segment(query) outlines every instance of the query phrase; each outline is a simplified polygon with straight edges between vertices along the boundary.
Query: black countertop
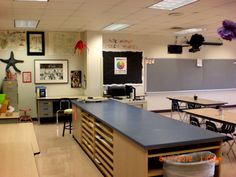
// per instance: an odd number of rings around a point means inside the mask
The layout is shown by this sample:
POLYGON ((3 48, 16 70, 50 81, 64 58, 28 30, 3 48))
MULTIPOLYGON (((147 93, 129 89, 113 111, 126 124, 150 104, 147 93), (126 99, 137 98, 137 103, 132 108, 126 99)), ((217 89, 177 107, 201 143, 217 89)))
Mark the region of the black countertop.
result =
POLYGON ((146 149, 157 148, 175 147, 177 146, 195 144, 210 142, 220 141, 224 139, 224 136, 218 133, 216 133, 197 127, 181 122, 177 120, 171 119, 156 113, 151 112, 123 103, 113 100, 109 100, 97 103, 86 103, 81 101, 77 101, 73 100, 72 103, 91 114, 104 123, 132 140, 141 146, 146 149))

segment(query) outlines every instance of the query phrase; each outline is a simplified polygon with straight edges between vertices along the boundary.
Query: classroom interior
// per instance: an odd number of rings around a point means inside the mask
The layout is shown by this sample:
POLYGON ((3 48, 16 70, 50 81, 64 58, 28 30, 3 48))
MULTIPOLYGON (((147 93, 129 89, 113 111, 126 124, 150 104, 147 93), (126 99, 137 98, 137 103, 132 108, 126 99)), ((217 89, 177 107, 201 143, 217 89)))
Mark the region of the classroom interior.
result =
MULTIPOLYGON (((17 112, 17 121, 9 119, 1 114, 0 119, 0 125, 22 124, 18 117, 26 110, 31 117, 40 153, 34 153, 33 159, 36 167, 37 175, 41 177, 103 176, 109 176, 102 172, 88 156, 85 150, 72 136, 67 130, 62 137, 63 122, 59 117, 59 124, 56 114, 60 106, 59 102, 60 98, 70 98, 74 100, 83 97, 89 97, 93 98, 106 96, 108 86, 129 85, 135 88, 135 96, 138 100, 127 99, 122 102, 137 106, 149 112, 154 112, 169 119, 173 118, 179 120, 178 113, 171 117, 171 101, 166 97, 186 96, 192 98, 195 94, 200 98, 221 101, 227 103, 223 107, 224 111, 236 112, 236 86, 234 69, 236 58, 236 47, 235 38, 228 40, 223 39, 217 32, 225 19, 233 22, 236 18, 235 12, 236 0, 200 0, 173 10, 154 9, 148 7, 160 1, 156 0, 103 0, 99 1, 85 0, 51 0, 44 2, 38 2, 15 0, 1 0, 0 5, 0 84, 1 88, 0 93, 9 92, 9 88, 4 89, 6 77, 10 78, 10 85, 15 82, 13 98, 9 100, 17 112), (104 84, 104 79, 107 74, 104 70, 104 52, 119 54, 129 52, 134 53, 138 51, 141 55, 139 76, 135 75, 130 77, 141 80, 135 83, 123 81, 115 83, 104 84), (42 79, 42 66, 49 66, 63 65, 63 79, 42 79), (194 33, 200 34, 209 45, 202 44, 199 51, 192 52, 189 42, 194 33), (35 20, 39 20, 36 28, 16 27, 16 20, 35 20), (131 25, 122 30, 114 31, 107 31, 103 28, 113 23, 119 23, 131 25), (181 45, 182 53, 168 51, 168 45, 181 45), (185 34, 178 34, 178 32, 190 28, 201 28, 199 32, 193 32, 185 34), (23 61, 13 64, 5 62, 12 58, 23 61), (50 108, 50 115, 43 115, 44 105, 46 109, 50 108), (34 35, 40 38, 38 42, 31 39, 34 35), (32 49, 32 45, 39 48, 32 49), (10 69, 10 75, 6 70, 10 69), (46 101, 49 105, 45 106, 46 101), (161 68, 161 72, 157 71, 161 68)), ((231 177, 235 175, 236 158, 233 154, 225 155, 229 148, 227 143, 222 143, 223 158, 220 171, 222 177, 231 177)), ((108 74, 109 79, 119 77, 114 68, 108 74)), ((134 72, 130 63, 122 75, 134 72)), ((6 138, 0 138, 0 145, 6 143, 6 138)), ((12 177, 7 167, 4 172, 12 177)), ((232 148, 236 153, 236 144, 232 148)), ((3 146, 0 151, 5 154, 3 146)), ((110 67, 115 67, 113 62, 110 67)), ((186 124, 190 123, 185 119, 186 124)))

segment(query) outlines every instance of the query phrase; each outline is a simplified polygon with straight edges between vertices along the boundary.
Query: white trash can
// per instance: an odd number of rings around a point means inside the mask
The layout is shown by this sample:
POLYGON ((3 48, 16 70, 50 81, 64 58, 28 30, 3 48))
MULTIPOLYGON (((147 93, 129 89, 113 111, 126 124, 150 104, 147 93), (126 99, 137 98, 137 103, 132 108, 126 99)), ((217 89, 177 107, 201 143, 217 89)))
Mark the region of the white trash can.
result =
POLYGON ((164 171, 164 177, 213 177, 215 172, 215 164, 216 156, 214 153, 207 151, 204 151, 200 152, 185 154, 174 156, 168 156, 164 158, 164 163, 163 167, 164 171))

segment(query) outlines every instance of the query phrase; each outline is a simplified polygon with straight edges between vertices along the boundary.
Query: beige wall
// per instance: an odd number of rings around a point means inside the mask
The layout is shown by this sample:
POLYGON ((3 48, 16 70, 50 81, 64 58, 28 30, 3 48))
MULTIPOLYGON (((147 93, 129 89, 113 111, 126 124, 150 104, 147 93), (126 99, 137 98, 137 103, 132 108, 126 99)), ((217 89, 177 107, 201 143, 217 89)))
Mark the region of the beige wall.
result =
MULTIPOLYGON (((23 64, 17 64, 17 67, 22 71, 31 71, 33 79, 31 84, 22 83, 22 76, 18 73, 19 97, 19 107, 30 107, 33 109, 32 114, 36 118, 36 112, 34 74, 34 59, 69 59, 69 74, 71 70, 82 70, 82 74, 94 72, 93 74, 88 76, 89 81, 90 84, 96 81, 96 83, 90 87, 90 93, 96 95, 100 94, 102 79, 102 73, 101 50, 113 51, 117 50, 121 51, 143 51, 143 57, 160 58, 190 58, 213 59, 236 59, 236 45, 235 41, 230 42, 224 41, 224 46, 202 46, 201 52, 193 53, 189 53, 185 47, 183 54, 179 55, 171 54, 167 54, 167 44, 170 44, 174 42, 174 37, 148 36, 139 35, 117 34, 108 33, 102 34, 95 32, 91 32, 83 34, 68 32, 45 32, 46 49, 45 56, 27 56, 26 51, 25 33, 21 34, 21 38, 18 36, 22 43, 17 43, 6 37, 9 34, 5 31, 0 33, 0 58, 9 59, 10 51, 14 51, 15 58, 25 61, 23 64), (81 38, 87 40, 87 34, 89 34, 88 46, 88 50, 86 50, 84 56, 79 56, 79 54, 74 54, 73 49, 76 42, 81 38), (1 42, 7 39, 9 44, 6 44, 1 42), (97 58, 95 66, 93 59, 97 58), (88 62, 86 60, 88 56, 90 58, 88 62), (91 54, 92 55, 87 55, 86 51, 91 54), (97 42, 92 41, 97 38, 97 42)), ((236 89, 226 90, 211 90, 171 92, 145 93, 145 82, 141 84, 135 86, 139 95, 147 94, 148 103, 148 110, 166 109, 170 108, 170 103, 165 96, 183 95, 187 95, 191 96, 195 94, 207 98, 230 102, 230 104, 236 104, 236 89)), ((84 89, 80 88, 70 88, 70 79, 68 84, 44 84, 47 88, 47 95, 50 96, 76 95, 80 95, 84 94, 84 89)), ((5 75, 5 64, 0 61, 0 85, 5 75)), ((145 75, 143 69, 143 80, 145 81, 145 75)))
MULTIPOLYGON (((167 44, 173 44, 175 39, 174 36, 167 37, 159 36, 130 35, 118 34, 114 34, 108 33, 103 35, 103 44, 104 50, 111 51, 119 50, 128 51, 126 50, 135 51, 143 51, 143 57, 158 58, 181 58, 186 59, 190 58, 193 59, 197 58, 204 59, 236 59, 236 45, 235 41, 230 42, 228 41, 223 41, 223 46, 209 46, 205 45, 201 47, 201 51, 194 53, 188 53, 188 47, 184 48, 183 54, 167 54, 167 44)), ((147 95, 148 105, 148 110, 170 109, 170 101, 165 98, 168 96, 172 96, 181 95, 192 96, 196 94, 200 97, 202 97, 217 100, 225 101, 231 104, 236 104, 236 89, 222 90, 208 90, 186 91, 165 92, 151 93, 145 93, 145 80, 144 78, 144 83, 140 85, 136 85, 137 90, 139 95, 145 94, 147 95)), ((206 39, 206 41, 218 41, 218 39, 206 39)), ((145 78, 145 73, 143 77, 145 78)), ((180 41, 184 39, 180 39, 180 41)))
MULTIPOLYGON (((30 107, 32 110, 32 116, 36 117, 35 85, 34 82, 34 59, 38 59, 42 60, 49 59, 67 59, 69 62, 69 67, 68 84, 41 84, 47 86, 47 95, 52 96, 75 95, 83 95, 83 88, 71 88, 70 83, 70 70, 82 70, 83 74, 83 61, 81 57, 78 53, 74 55, 74 46, 76 42, 80 39, 80 33, 56 32, 45 32, 45 40, 46 44, 45 49, 45 56, 27 56, 26 50, 26 46, 25 33, 22 34, 22 40, 21 44, 14 44, 14 39, 15 41, 19 40, 19 35, 17 36, 6 34, 6 31, 2 31, 0 34, 0 42, 4 40, 8 42, 5 48, 2 44, 0 47, 0 58, 4 59, 8 59, 10 55, 10 51, 13 51, 16 59, 23 60, 25 63, 20 63, 15 65, 23 72, 28 71, 32 72, 32 83, 22 83, 22 74, 17 74, 18 85, 19 95, 19 108, 26 107, 30 107), (13 42, 10 42, 9 38, 12 38, 13 42)), ((6 64, 0 62, 0 86, 2 83, 2 81, 5 76, 5 70, 6 64)), ((11 69, 13 72, 15 71, 11 69)))

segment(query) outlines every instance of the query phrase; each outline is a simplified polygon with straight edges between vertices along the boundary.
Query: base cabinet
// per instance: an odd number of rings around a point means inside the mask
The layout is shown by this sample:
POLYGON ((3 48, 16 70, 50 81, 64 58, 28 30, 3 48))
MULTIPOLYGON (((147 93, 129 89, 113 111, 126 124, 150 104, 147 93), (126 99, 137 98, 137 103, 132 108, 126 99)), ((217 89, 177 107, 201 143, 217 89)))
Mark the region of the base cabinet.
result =
MULTIPOLYGON (((83 149, 103 174, 104 176, 109 177, 159 177, 163 176, 163 164, 161 160, 162 158, 174 155, 178 155, 188 153, 204 151, 210 151, 216 154, 217 158, 221 160, 221 142, 208 143, 204 143, 196 145, 189 145, 167 148, 154 148, 146 149, 142 147, 136 143, 119 132, 113 129, 104 123, 98 120, 97 118, 75 106, 73 106, 73 125, 75 128, 73 134, 75 138, 79 143, 83 149)), ((216 164, 215 173, 215 177, 220 177, 220 162, 216 164)))

